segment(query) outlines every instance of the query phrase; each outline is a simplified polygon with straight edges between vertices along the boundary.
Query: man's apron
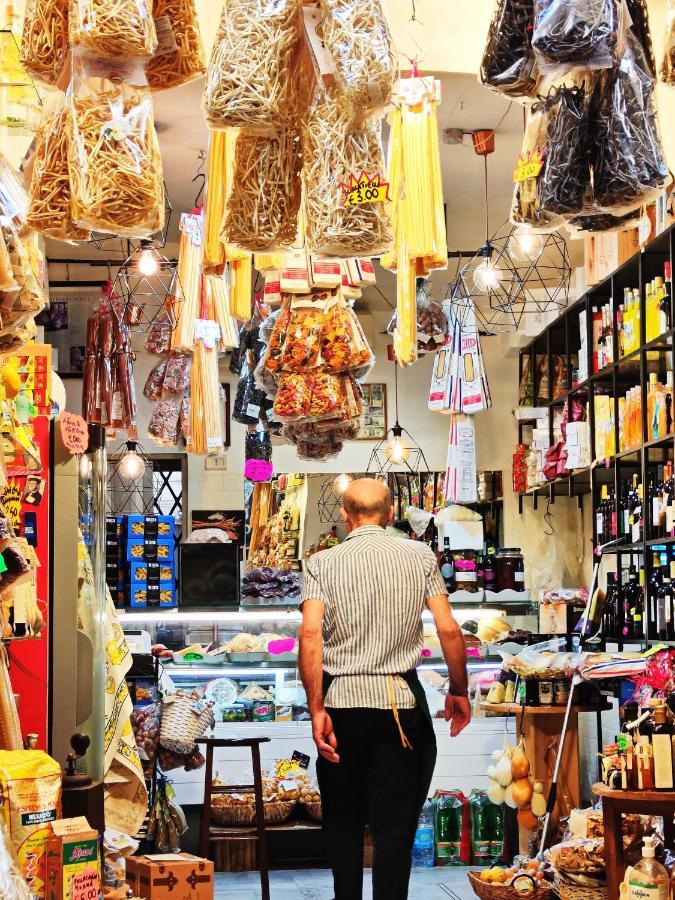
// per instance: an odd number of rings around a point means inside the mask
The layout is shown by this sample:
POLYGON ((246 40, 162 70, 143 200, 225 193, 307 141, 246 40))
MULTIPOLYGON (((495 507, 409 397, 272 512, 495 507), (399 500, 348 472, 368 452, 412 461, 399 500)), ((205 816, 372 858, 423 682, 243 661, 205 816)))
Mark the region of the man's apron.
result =
MULTIPOLYGON (((418 672, 414 669, 395 677, 401 677, 410 689, 426 723, 422 735, 422 746, 418 748, 420 752, 420 778, 419 813, 423 806, 427 799, 437 759, 437 748, 433 722, 424 690, 419 679, 418 672)), ((323 672, 323 696, 325 697, 331 684, 336 676, 323 672)), ((396 713, 396 720, 398 725, 398 717, 396 713)))

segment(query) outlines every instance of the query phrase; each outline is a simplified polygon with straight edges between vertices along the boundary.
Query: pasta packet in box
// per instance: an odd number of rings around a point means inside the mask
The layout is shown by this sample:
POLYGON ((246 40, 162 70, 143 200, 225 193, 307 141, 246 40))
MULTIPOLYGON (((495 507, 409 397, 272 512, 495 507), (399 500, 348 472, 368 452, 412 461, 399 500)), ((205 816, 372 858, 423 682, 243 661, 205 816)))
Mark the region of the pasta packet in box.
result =
POLYGON ((110 59, 124 59, 129 58, 148 59, 153 56, 158 44, 154 20, 152 15, 151 0, 119 0, 103 3, 98 0, 70 0, 68 14, 70 48, 78 48, 92 55, 110 59))
POLYGON ((126 61, 92 59, 81 54, 73 54, 73 77, 67 95, 69 112, 68 151, 73 221, 82 227, 128 237, 146 237, 161 229, 164 223, 164 192, 161 157, 153 119, 152 100, 141 63, 126 61))
POLYGON ((332 257, 319 254, 310 254, 310 280, 312 288, 335 288, 340 286, 342 282, 342 275, 340 261, 332 257))
POLYGON ((280 289, 282 293, 293 294, 306 294, 311 290, 308 251, 304 247, 290 249, 283 254, 283 264, 280 276, 280 289))

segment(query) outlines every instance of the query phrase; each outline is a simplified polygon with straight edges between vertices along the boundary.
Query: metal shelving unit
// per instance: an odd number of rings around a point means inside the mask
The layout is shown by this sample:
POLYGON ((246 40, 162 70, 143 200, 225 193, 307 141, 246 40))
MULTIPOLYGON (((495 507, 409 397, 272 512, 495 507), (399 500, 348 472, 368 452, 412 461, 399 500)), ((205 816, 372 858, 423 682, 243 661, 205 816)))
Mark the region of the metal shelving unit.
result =
MULTIPOLYGON (((539 496, 554 502, 556 496, 577 496, 580 508, 587 494, 593 509, 597 508, 603 485, 613 489, 618 502, 623 482, 637 474, 643 486, 644 504, 648 504, 647 489, 659 466, 675 459, 675 428, 665 437, 653 440, 650 436, 647 408, 649 374, 654 371, 663 382, 668 370, 675 371, 675 329, 671 328, 651 341, 646 341, 646 286, 657 276, 663 277, 665 263, 675 261, 675 226, 670 227, 604 280, 589 290, 537 336, 520 354, 519 375, 521 379, 528 357, 532 381, 532 406, 549 409, 549 430, 551 447, 553 443, 553 411, 575 397, 584 400, 589 426, 592 464, 520 494, 518 501, 521 514, 528 496, 536 509, 539 496), (640 346, 628 355, 619 357, 619 341, 615 313, 623 298, 624 288, 638 289, 640 296, 640 346), (619 399, 629 387, 638 385, 641 391, 641 444, 621 450, 619 440, 619 399), (613 362, 597 372, 593 372, 592 309, 611 304, 612 318, 613 362), (607 459, 597 459, 596 447, 594 397, 608 394, 613 400, 614 426, 613 432, 614 452, 607 459), (581 351, 580 314, 586 311, 585 368, 589 378, 573 383, 573 374, 581 351), (553 397, 555 356, 562 356, 564 368, 564 390, 553 397)), ((675 537, 662 538, 652 533, 650 516, 646 514, 642 541, 622 544, 604 551, 617 558, 618 579, 621 584, 622 556, 641 557, 647 584, 652 572, 652 547, 675 545, 675 537)), ((646 626, 645 641, 656 640, 655 623, 649 619, 649 608, 646 595, 645 610, 646 626)), ((524 438, 531 421, 518 421, 519 442, 528 443, 524 438)), ((675 324, 672 277, 670 283, 670 325, 675 324)), ((593 516, 591 540, 597 545, 596 523, 593 516)))

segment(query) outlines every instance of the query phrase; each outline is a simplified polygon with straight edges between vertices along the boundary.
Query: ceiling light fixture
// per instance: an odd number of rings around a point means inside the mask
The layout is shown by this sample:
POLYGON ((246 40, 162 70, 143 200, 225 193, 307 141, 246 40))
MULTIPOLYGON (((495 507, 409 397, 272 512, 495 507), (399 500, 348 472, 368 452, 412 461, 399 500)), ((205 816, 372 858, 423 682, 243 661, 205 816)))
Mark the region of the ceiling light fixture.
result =
POLYGON ((130 440, 126 442, 126 451, 120 459, 117 469, 119 475, 124 479, 130 481, 135 481, 140 479, 143 475, 145 471, 145 461, 137 451, 138 443, 130 440))
POLYGON ((390 471, 400 471, 410 473, 424 472, 429 471, 428 463, 422 449, 409 432, 399 423, 398 396, 398 365, 394 363, 394 371, 395 423, 387 432, 384 438, 379 441, 372 450, 366 473, 369 477, 385 478, 390 471))
MULTIPOLYGON (((148 277, 155 275, 158 269, 159 261, 153 249, 146 246, 142 251, 138 261, 138 270, 143 276, 148 277)), ((143 248, 145 242, 141 242, 141 247, 143 248)))
POLYGON ((348 488, 352 481, 351 477, 347 473, 342 473, 335 479, 334 484, 335 491, 340 494, 344 494, 348 488))

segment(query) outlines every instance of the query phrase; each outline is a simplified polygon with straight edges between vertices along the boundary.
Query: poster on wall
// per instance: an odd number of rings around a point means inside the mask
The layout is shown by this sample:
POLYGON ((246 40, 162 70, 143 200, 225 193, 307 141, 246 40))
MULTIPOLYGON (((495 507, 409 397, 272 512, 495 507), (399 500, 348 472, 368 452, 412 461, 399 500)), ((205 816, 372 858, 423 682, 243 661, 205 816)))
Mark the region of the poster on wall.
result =
POLYGON ((192 532, 207 529, 216 529, 222 531, 232 542, 242 545, 244 541, 245 531, 245 510, 193 510, 191 516, 192 532))
POLYGON ((387 434, 386 384, 382 383, 369 383, 361 385, 363 396, 363 410, 357 440, 383 440, 387 434))
POLYGON ((57 374, 62 375, 82 375, 85 353, 87 320, 97 299, 97 295, 84 296, 52 297, 49 307, 42 311, 36 319, 36 323, 44 328, 46 342, 56 349, 58 354, 58 363, 57 374))

